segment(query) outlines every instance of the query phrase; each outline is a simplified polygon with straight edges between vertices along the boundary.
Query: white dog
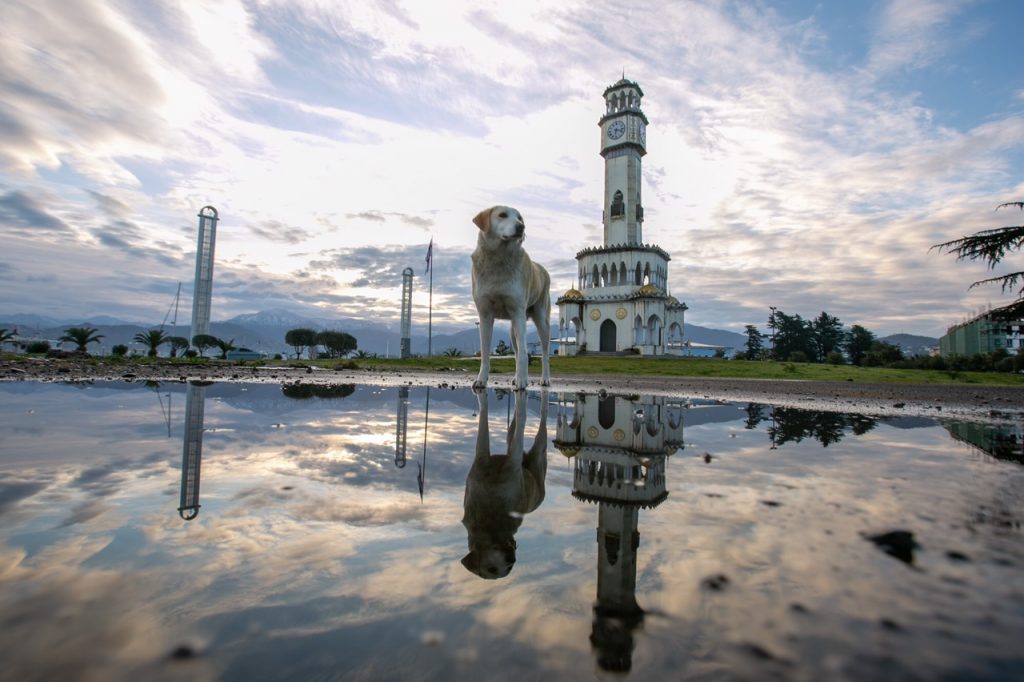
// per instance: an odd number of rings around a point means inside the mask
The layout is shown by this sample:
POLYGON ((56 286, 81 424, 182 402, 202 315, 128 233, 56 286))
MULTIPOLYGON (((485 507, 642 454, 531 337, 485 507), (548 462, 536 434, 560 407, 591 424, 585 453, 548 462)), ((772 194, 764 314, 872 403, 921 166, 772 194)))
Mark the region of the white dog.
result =
POLYGON ((489 359, 494 319, 507 319, 511 321, 511 339, 516 361, 513 385, 517 390, 525 390, 528 382, 528 359, 526 343, 526 316, 534 321, 542 347, 542 386, 549 386, 550 296, 550 276, 544 268, 532 262, 522 246, 525 226, 522 216, 517 210, 506 206, 496 206, 482 211, 472 220, 480 230, 477 247, 472 256, 472 294, 479 314, 481 359, 479 375, 473 385, 474 389, 484 389, 489 376, 489 359))

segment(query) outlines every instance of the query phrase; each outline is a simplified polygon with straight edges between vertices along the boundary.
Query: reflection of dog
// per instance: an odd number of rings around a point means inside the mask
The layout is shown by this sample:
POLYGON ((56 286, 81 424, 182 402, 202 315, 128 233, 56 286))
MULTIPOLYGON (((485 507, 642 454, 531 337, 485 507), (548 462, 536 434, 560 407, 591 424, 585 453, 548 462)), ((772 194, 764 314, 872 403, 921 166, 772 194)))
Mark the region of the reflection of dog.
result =
POLYGON ((463 525, 467 528, 469 552, 461 561, 467 569, 485 579, 506 577, 516 561, 514 536, 524 516, 539 507, 545 495, 546 447, 547 392, 543 390, 540 421, 534 443, 528 452, 524 452, 524 434, 526 415, 526 393, 515 392, 514 416, 507 433, 507 453, 490 454, 487 393, 481 390, 478 394, 479 422, 474 462, 466 479, 463 525))
POLYGON ((496 206, 480 212, 473 221, 480 229, 477 248, 472 255, 472 294, 479 314, 481 359, 479 375, 473 386, 477 389, 485 388, 489 373, 489 353, 495 319, 510 319, 511 340, 516 359, 513 386, 519 390, 526 389, 527 383, 526 317, 530 317, 536 326, 542 349, 542 386, 549 386, 550 278, 548 272, 538 264, 533 263, 522 246, 525 226, 522 216, 516 209, 504 206, 496 206))

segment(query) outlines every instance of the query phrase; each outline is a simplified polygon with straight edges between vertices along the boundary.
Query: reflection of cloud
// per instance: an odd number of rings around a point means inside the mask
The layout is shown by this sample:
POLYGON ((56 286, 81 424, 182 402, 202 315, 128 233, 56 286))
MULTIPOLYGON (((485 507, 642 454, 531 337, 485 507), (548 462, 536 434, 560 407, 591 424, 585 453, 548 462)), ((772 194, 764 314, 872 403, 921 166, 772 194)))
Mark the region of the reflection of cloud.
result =
POLYGON ((89 521, 97 517, 112 508, 107 504, 98 500, 89 500, 79 505, 60 523, 58 527, 67 527, 89 521))

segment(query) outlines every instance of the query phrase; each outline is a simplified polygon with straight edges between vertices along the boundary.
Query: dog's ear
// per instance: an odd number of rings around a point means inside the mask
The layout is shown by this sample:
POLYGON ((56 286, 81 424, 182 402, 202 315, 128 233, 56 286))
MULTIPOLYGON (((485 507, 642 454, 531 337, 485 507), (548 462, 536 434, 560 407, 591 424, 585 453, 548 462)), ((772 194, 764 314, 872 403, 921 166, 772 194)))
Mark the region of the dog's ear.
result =
POLYGON ((473 221, 481 231, 485 232, 489 231, 491 214, 492 215, 493 207, 483 210, 474 217, 473 221))
POLYGON ((475 551, 471 551, 462 558, 461 563, 466 569, 475 574, 479 574, 479 556, 475 551))

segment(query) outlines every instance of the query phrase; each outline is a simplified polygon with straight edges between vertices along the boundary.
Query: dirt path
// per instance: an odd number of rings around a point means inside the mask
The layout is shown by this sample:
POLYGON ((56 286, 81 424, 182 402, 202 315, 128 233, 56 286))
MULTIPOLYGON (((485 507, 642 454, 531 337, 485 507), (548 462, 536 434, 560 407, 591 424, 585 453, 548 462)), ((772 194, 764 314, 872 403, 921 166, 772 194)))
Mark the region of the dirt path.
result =
MULTIPOLYGON (((551 391, 605 392, 618 395, 647 394, 739 402, 754 402, 821 410, 893 415, 950 416, 975 420, 1024 421, 1024 388, 965 385, 902 384, 784 380, 665 377, 610 375, 564 375, 552 377, 551 391)), ((216 364, 191 366, 167 363, 128 366, 76 360, 39 360, 28 363, 0 362, 0 380, 7 381, 194 381, 327 384, 356 383, 391 386, 405 385, 450 388, 469 387, 475 375, 468 371, 380 371, 307 368, 234 366, 216 364)), ((511 374, 492 374, 490 386, 494 388, 511 388, 511 374)), ((531 389, 540 387, 535 378, 531 377, 531 389)))

